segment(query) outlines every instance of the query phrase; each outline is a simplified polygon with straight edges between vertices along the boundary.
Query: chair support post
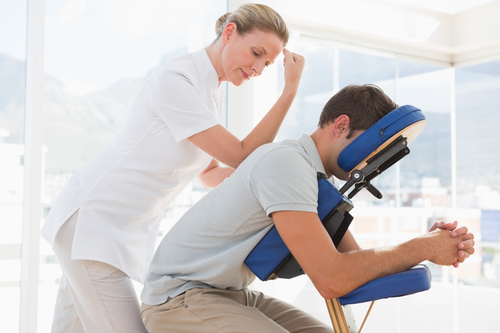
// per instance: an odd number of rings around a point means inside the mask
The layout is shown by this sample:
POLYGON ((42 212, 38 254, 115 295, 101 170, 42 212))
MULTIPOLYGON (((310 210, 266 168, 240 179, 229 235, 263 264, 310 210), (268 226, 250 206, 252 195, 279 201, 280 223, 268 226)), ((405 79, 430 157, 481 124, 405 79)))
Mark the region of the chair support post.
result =
POLYGON ((335 333, 350 333, 347 323, 346 319, 343 312, 342 307, 337 299, 333 298, 334 299, 325 299, 332 324, 335 333))
POLYGON ((352 309, 350 305, 344 305, 343 307, 342 305, 343 312, 346 319, 347 325, 350 333, 361 333, 361 330, 358 331, 357 325, 353 314, 352 309))
POLYGON ((375 301, 372 301, 359 330, 358 329, 351 309, 349 305, 342 306, 338 300, 336 298, 332 299, 325 299, 332 324, 335 333, 361 333, 364 326, 369 315, 371 311, 375 301))
POLYGON ((358 333, 361 333, 362 330, 370 313, 375 301, 372 301, 368 310, 365 316, 361 326, 358 333))

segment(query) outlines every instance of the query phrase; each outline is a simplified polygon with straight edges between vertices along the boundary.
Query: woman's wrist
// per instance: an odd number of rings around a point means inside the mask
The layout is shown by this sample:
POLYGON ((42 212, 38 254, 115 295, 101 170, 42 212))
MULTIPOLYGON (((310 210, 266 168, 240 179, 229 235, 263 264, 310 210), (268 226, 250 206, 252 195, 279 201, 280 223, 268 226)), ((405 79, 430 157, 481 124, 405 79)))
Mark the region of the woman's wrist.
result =
POLYGON ((289 96, 293 98, 295 98, 296 95, 298 91, 298 85, 290 84, 285 84, 282 94, 282 96, 289 96))

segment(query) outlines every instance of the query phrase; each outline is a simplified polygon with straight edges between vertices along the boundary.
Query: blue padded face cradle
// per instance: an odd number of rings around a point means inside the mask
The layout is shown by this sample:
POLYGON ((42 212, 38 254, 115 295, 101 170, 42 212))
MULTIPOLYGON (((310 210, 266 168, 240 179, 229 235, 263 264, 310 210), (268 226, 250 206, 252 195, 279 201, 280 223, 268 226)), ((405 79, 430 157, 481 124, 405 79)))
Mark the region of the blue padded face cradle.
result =
MULTIPOLYGON (((270 230, 250 253, 247 257, 244 262, 257 277, 262 281, 266 281, 270 276, 290 254, 290 252, 280 236, 274 225, 270 230)), ((332 183, 325 179, 318 179, 318 186, 319 190, 318 195, 318 213, 320 220, 325 219, 331 211, 337 207, 342 201, 347 199, 341 195, 332 183)))
POLYGON ((410 125, 417 122, 425 119, 425 117, 419 109, 410 105, 404 105, 392 111, 378 121, 349 144, 340 154, 338 158, 338 164, 344 171, 349 172, 359 164, 384 143, 393 136, 410 125))
POLYGON ((431 275, 428 269, 425 265, 418 265, 411 269, 400 273, 379 278, 371 281, 356 289, 350 293, 338 298, 341 305, 345 305, 361 303, 392 297, 397 297, 424 291, 430 289, 431 284, 431 275))

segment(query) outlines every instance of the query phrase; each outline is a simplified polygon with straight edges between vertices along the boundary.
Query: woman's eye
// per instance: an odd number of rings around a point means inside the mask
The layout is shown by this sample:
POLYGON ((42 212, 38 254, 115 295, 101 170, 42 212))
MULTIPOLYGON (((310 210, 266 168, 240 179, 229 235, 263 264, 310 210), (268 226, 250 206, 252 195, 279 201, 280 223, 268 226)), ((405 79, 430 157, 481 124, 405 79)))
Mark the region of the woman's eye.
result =
POLYGON ((253 53, 255 56, 259 56, 259 54, 257 52, 253 51, 253 53))

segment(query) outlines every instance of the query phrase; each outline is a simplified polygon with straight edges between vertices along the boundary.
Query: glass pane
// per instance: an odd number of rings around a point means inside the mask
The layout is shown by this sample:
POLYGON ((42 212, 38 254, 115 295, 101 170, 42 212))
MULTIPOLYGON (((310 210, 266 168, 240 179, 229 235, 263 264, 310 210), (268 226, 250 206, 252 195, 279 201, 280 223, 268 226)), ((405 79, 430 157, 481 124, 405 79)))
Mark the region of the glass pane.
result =
POLYGON ((484 64, 456 69, 457 127, 457 160, 458 168, 457 173, 459 184, 459 202, 460 206, 483 209, 500 209, 500 176, 500 149, 498 145, 500 141, 500 133, 498 129, 500 122, 500 96, 498 92, 500 88, 500 60, 484 64))
POLYGON ((23 186, 24 128, 26 49, 27 1, 8 0, 0 2, 0 130, 0 294, 0 322, 4 332, 17 332, 19 328, 21 261, 22 226, 23 214, 23 186))
MULTIPOLYGON (((369 54, 340 49, 339 52, 339 74, 340 88, 353 84, 361 85, 366 84, 374 84, 381 88, 391 99, 395 100, 396 59, 369 54)), ((380 216, 373 208, 370 212, 361 209, 364 207, 385 206, 395 207, 396 203, 395 198, 397 177, 395 168, 393 167, 373 180, 372 184, 383 193, 383 199, 378 199, 365 190, 359 192, 354 198, 353 202, 357 208, 362 208, 356 212, 357 218, 354 226, 355 232, 362 233, 366 232, 371 233, 371 230, 378 230, 380 221, 385 218, 380 216)), ((391 223, 386 220, 383 224, 391 223)))
MULTIPOLYGON (((291 39, 290 49, 306 56, 306 65, 298 96, 280 132, 280 139, 297 137, 302 132, 310 133, 315 129, 318 116, 324 104, 333 93, 335 77, 339 77, 339 85, 373 83, 379 86, 400 105, 409 104, 421 108, 427 119, 427 129, 409 146, 411 154, 375 180, 374 185, 380 189, 385 198, 379 201, 366 191, 360 192, 353 200, 355 207, 352 212, 354 219, 351 229, 363 249, 396 244, 425 233, 431 223, 439 219, 451 219, 451 117, 452 69, 410 61, 394 59, 340 49, 336 54, 335 48, 313 42, 291 39), (333 66, 337 54, 339 66, 337 76, 333 66), (397 192, 400 196, 399 208, 396 204, 397 192)), ((498 194, 500 152, 497 147, 500 140, 495 129, 500 126, 497 110, 500 106, 500 100, 497 93, 500 88, 500 67, 497 61, 487 66, 457 70, 457 130, 459 209, 454 212, 461 225, 465 225, 481 239, 483 245, 476 246, 476 254, 457 270, 426 263, 432 272, 433 282, 431 291, 398 299, 377 302, 369 321, 369 326, 377 332, 416 332, 427 331, 454 332, 458 326, 476 330, 472 325, 479 325, 469 321, 462 315, 473 302, 478 318, 493 317, 493 311, 498 311, 498 305, 493 306, 497 290, 489 288, 475 288, 470 286, 499 287, 500 273, 500 212, 498 194), (461 320, 456 326, 442 321, 442 316, 461 320), (485 127, 492 133, 484 136, 485 127)), ((299 277, 294 279, 269 282, 255 282, 253 287, 292 303, 328 323, 329 319, 322 300, 307 277, 299 277)), ((369 304, 353 306, 356 319, 362 318, 369 304)), ((483 321, 480 325, 482 331, 494 331, 490 323, 483 321)), ((280 73, 278 86, 282 87, 282 73, 280 73)))
MULTIPOLYGON (((446 208, 451 206, 451 88, 452 84, 450 70, 435 66, 400 60, 399 68, 402 75, 398 82, 398 93, 400 104, 408 104, 420 108, 426 117, 427 125, 423 132, 409 146, 411 153, 400 162, 401 177, 400 182, 402 207, 413 207, 412 214, 418 216, 424 221, 420 232, 425 232, 428 227, 438 219, 447 219, 446 208)), ((440 277, 440 270, 436 268, 435 280, 440 277)))
MULTIPOLYGON (((334 50, 332 47, 301 39, 292 38, 287 46, 289 50, 304 56, 306 61, 302 76, 298 93, 290 110, 280 130, 277 140, 281 140, 289 138, 297 139, 303 133, 311 134, 316 129, 320 114, 324 105, 334 93, 333 89, 334 81, 333 74, 334 50)), ((284 66, 277 66, 278 70, 278 82, 279 96, 284 86, 284 66)), ((275 64, 280 64, 277 60, 275 64)))
POLYGON ((367 84, 369 83, 376 84, 382 88, 387 95, 392 98, 394 97, 394 81, 396 74, 396 59, 369 54, 340 49, 339 52, 340 86, 341 88, 350 84, 367 84))
MULTIPOLYGON (((465 284, 483 288, 472 288, 459 296, 459 302, 463 303, 467 302, 474 309, 471 315, 483 318, 494 318, 494 312, 500 310, 496 298, 500 293, 500 148, 500 135, 498 129, 500 125, 500 97, 498 93, 500 89, 500 60, 456 69, 457 156, 457 197, 459 209, 475 226, 474 230, 477 242, 474 263, 466 270, 459 271, 459 278, 465 284)), ((461 317, 460 324, 466 330, 494 331, 496 327, 491 320, 479 321, 476 326, 461 317)))
POLYGON ((427 126, 415 141, 410 144, 410 154, 401 161, 401 186, 403 194, 402 206, 427 207, 433 206, 444 207, 450 204, 451 168, 451 118, 450 114, 451 88, 452 84, 450 70, 423 64, 419 71, 419 63, 401 60, 399 64, 400 72, 404 74, 398 81, 398 92, 400 104, 407 104, 415 106, 421 109, 427 120, 427 126))
MULTIPOLYGON (((159 65, 185 53, 196 51, 209 44, 215 39, 214 25, 218 17, 227 11, 227 1, 222 0, 178 2, 174 3, 160 0, 134 1, 77 1, 59 0, 46 2, 45 57, 44 142, 47 150, 45 162, 44 217, 48 212, 53 201, 71 175, 109 143, 117 132, 145 78, 159 65)), ((39 324, 39 332, 49 332, 61 273, 49 244, 43 239, 41 245, 39 324)), ((168 208, 161 225, 158 241, 189 207, 206 192, 194 181, 168 208)), ((143 287, 138 285, 139 292, 143 287)))

